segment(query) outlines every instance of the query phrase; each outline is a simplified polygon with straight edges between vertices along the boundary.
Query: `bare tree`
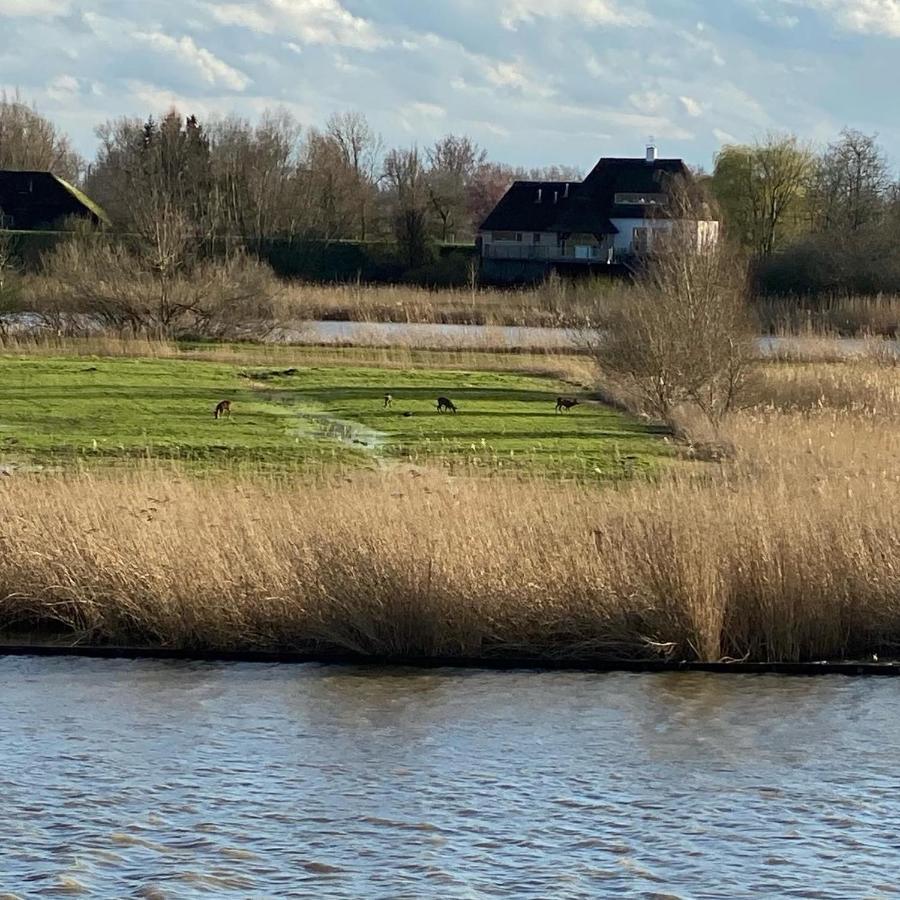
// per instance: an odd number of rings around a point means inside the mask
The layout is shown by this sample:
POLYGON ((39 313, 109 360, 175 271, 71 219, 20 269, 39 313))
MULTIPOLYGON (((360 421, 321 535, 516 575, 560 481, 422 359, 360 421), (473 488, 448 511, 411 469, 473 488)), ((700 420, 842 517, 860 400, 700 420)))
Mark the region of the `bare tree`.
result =
POLYGON ((444 136, 426 151, 429 168, 427 175, 427 187, 432 206, 440 221, 440 239, 445 242, 457 236, 457 229, 464 228, 467 233, 471 227, 471 220, 467 221, 468 190, 479 167, 485 164, 488 153, 466 136, 451 135, 444 136))
POLYGON ((353 203, 357 209, 357 233, 360 240, 366 240, 369 236, 371 215, 376 196, 377 175, 383 149, 382 139, 371 128, 365 116, 357 111, 331 115, 326 125, 326 134, 339 150, 344 165, 352 180, 353 203))
POLYGON ((668 420, 676 408, 686 404, 699 410, 716 427, 736 405, 746 381, 752 356, 752 321, 748 309, 746 263, 726 244, 706 242, 698 223, 707 212, 695 206, 695 199, 684 193, 673 202, 691 205, 676 214, 680 224, 654 243, 654 251, 632 289, 620 294, 603 316, 603 334, 593 346, 600 369, 649 413, 668 420))
POLYGON ((393 227, 395 238, 408 266, 413 268, 421 265, 427 260, 429 231, 428 213, 429 199, 426 171, 417 147, 404 150, 391 150, 386 157, 384 176, 389 191, 393 227))
POLYGON ((243 119, 231 117, 213 122, 209 128, 211 170, 221 231, 228 236, 238 236, 245 244, 258 246, 265 237, 288 236, 308 231, 310 218, 301 183, 301 127, 291 115, 284 111, 265 111, 256 126, 243 119))
POLYGON ((839 140, 830 144, 823 155, 817 161, 810 180, 810 204, 812 224, 817 231, 836 230, 844 232, 854 232, 881 219, 884 215, 892 184, 889 167, 884 152, 877 142, 877 135, 867 135, 852 129, 845 129, 840 133, 839 140))
POLYGON ((25 104, 17 94, 11 97, 3 91, 0 95, 0 169, 50 171, 74 184, 78 182, 84 169, 84 161, 74 150, 68 137, 60 132, 57 127, 34 108, 25 104))

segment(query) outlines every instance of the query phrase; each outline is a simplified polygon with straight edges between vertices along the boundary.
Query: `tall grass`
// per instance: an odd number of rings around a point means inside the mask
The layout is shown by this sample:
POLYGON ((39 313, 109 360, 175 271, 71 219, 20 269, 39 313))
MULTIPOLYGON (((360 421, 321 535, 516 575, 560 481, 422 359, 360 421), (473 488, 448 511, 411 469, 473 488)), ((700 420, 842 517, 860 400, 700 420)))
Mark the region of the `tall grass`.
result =
POLYGON ((548 281, 532 287, 505 290, 479 287, 432 290, 404 285, 375 286, 366 284, 326 285, 295 283, 287 291, 285 309, 296 318, 344 320, 366 322, 390 322, 538 326, 557 326, 588 320, 595 310, 598 297, 628 289, 624 282, 602 279, 568 282, 552 276, 548 281))

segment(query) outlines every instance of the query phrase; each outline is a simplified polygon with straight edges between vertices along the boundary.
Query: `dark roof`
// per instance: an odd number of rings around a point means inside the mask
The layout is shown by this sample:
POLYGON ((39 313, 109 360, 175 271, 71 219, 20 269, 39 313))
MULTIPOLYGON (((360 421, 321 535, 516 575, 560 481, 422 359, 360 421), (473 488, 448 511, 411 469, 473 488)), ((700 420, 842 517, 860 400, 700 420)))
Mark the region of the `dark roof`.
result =
POLYGON ((515 181, 481 225, 481 230, 503 231, 507 230, 526 231, 551 231, 562 210, 569 204, 573 189, 579 185, 574 182, 557 182, 515 181))
MULTIPOLYGON (((675 177, 690 179, 690 172, 680 159, 603 158, 598 163, 583 182, 515 182, 481 226, 482 230, 582 232, 600 234, 618 231, 609 219, 622 218, 646 218, 647 206, 615 203, 617 194, 667 194, 669 180, 675 177), (541 189, 541 203, 536 199, 541 189), (554 204, 554 192, 559 196, 554 204)), ((655 207, 653 215, 665 218, 665 207, 655 207)))
POLYGON ((0 210, 6 227, 18 230, 51 229, 66 217, 75 216, 92 220, 95 224, 108 223, 106 215, 101 208, 75 187, 52 173, 44 171, 0 170, 0 210))

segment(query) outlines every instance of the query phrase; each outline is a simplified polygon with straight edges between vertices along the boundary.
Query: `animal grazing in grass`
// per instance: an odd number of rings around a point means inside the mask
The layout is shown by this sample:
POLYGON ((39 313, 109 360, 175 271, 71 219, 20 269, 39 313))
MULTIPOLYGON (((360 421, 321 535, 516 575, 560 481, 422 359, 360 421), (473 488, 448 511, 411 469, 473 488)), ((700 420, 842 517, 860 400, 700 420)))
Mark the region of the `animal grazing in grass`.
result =
POLYGON ((457 408, 451 400, 445 397, 438 397, 437 402, 437 411, 441 413, 446 411, 457 412, 457 408))
POLYGON ((221 400, 216 406, 214 412, 214 418, 218 420, 220 418, 224 416, 230 417, 231 413, 231 400, 221 400))
POLYGON ((391 406, 393 401, 393 398, 391 394, 387 393, 384 397, 384 408, 387 408, 391 406))
POLYGON ((572 398, 558 397, 556 401, 556 412, 568 410, 577 405, 579 405, 579 400, 572 398))

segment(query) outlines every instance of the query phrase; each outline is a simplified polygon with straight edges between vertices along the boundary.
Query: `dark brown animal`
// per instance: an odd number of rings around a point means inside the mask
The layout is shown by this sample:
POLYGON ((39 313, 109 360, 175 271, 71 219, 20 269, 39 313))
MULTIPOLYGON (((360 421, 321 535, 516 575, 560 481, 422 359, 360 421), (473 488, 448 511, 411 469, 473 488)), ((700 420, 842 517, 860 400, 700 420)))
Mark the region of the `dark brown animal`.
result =
POLYGON ((216 406, 214 412, 214 418, 218 419, 224 416, 230 417, 231 413, 231 400, 221 400, 216 406))
POLYGON ((577 399, 571 398, 558 397, 556 403, 556 412, 568 410, 577 405, 579 405, 579 401, 577 399))
POLYGON ((384 408, 387 408, 391 406, 393 401, 392 395, 388 393, 384 397, 384 408))
POLYGON ((438 397, 437 402, 437 411, 440 412, 450 411, 456 414, 457 409, 452 401, 445 397, 438 397))

